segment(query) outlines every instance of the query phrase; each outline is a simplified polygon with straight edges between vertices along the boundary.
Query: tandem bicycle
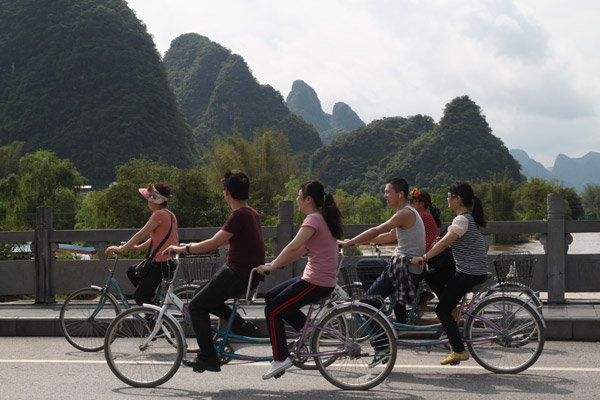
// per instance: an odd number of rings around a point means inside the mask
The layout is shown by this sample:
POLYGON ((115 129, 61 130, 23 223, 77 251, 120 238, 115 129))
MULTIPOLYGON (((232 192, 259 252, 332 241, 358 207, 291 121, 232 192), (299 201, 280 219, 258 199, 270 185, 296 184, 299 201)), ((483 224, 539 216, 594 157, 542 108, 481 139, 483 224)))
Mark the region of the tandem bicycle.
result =
MULTIPOLYGON (((326 380, 341 389, 366 390, 379 384, 391 373, 396 359, 396 336, 391 324, 383 314, 373 307, 359 302, 333 304, 321 313, 313 312, 318 306, 313 304, 308 309, 306 323, 301 331, 289 335, 292 357, 303 359, 313 358, 317 368, 326 380), (379 356, 380 349, 385 349, 388 363, 373 363, 379 356)), ((168 381, 178 370, 187 350, 186 336, 180 322, 169 310, 174 306, 191 327, 188 308, 173 291, 171 283, 162 306, 147 304, 127 310, 117 316, 109 326, 104 339, 105 358, 112 372, 122 381, 134 387, 155 387, 168 381)), ((272 361, 274 357, 243 354, 234 349, 235 343, 258 344, 269 344, 270 339, 236 335, 231 332, 235 312, 240 304, 250 304, 255 300, 258 287, 251 292, 253 269, 245 297, 234 299, 232 315, 223 331, 213 325, 213 331, 216 336, 215 347, 223 365, 232 360, 253 361, 272 361)))

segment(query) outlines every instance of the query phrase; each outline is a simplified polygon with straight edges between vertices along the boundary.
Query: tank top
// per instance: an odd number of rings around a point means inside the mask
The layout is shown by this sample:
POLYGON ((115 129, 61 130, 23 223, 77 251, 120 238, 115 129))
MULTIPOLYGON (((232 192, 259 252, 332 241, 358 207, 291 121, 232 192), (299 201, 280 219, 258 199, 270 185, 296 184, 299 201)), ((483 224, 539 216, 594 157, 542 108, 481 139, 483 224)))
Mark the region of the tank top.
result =
POLYGON ((405 208, 413 212, 415 216, 415 222, 411 228, 407 229, 396 228, 396 232, 398 245, 396 252, 397 255, 403 255, 411 257, 416 257, 421 256, 426 252, 425 228, 422 220, 418 212, 412 207, 407 205, 405 208))

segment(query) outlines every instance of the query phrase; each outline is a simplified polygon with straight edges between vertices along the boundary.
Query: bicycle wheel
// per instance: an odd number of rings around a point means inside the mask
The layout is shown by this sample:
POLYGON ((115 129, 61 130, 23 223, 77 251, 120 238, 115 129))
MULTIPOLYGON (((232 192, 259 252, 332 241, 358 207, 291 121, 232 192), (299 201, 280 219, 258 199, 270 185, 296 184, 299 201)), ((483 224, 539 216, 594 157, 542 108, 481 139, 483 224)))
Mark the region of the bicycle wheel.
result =
POLYGON ((312 349, 315 353, 325 353, 315 358, 316 365, 322 375, 332 384, 342 389, 349 390, 364 390, 372 388, 382 382, 391 372, 395 364, 397 347, 394 333, 381 313, 376 312, 364 306, 353 304, 349 304, 326 315, 313 332, 312 349), (343 332, 340 328, 340 321, 343 321, 343 332))
POLYGON ((65 338, 71 345, 80 350, 87 352, 94 352, 102 350, 104 343, 104 335, 109 325, 112 321, 119 313, 120 309, 114 298, 108 295, 102 295, 102 290, 89 287, 80 289, 69 295, 61 308, 59 317, 61 329, 65 338))
POLYGON ((157 336, 151 341, 146 341, 158 316, 159 312, 151 308, 142 306, 129 309, 120 314, 110 325, 105 337, 104 349, 106 361, 114 374, 122 381, 131 386, 138 387, 154 387, 162 384, 170 379, 177 371, 183 358, 183 339, 175 323, 167 318, 163 318, 157 336))
POLYGON ((495 373, 515 374, 522 371, 533 365, 542 353, 545 339, 545 328, 540 316, 530 304, 517 297, 496 296, 487 298, 481 301, 472 312, 465 326, 465 339, 474 341, 467 342, 468 349, 475 360, 484 368, 495 373))
POLYGON ((520 284, 516 283, 508 283, 497 283, 486 290, 488 291, 484 293, 482 297, 487 297, 501 294, 505 292, 515 295, 522 298, 529 303, 541 313, 543 309, 543 304, 539 297, 535 293, 531 288, 525 285, 520 284))

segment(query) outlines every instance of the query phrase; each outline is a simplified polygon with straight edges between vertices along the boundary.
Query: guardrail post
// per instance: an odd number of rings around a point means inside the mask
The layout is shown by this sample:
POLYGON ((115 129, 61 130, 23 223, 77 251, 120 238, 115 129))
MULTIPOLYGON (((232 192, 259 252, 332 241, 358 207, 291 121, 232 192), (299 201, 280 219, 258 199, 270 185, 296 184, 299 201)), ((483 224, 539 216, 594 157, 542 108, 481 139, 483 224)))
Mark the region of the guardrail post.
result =
POLYGON ((53 229, 52 208, 47 206, 37 207, 37 227, 34 232, 35 254, 36 280, 36 284, 35 303, 40 303, 45 304, 55 302, 55 298, 51 291, 51 267, 54 254, 51 248, 51 244, 49 240, 49 232, 53 229))
POLYGON ((565 240, 565 217, 563 196, 559 194, 548 194, 547 199, 548 220, 547 241, 545 247, 547 260, 548 288, 548 301, 551 303, 565 303, 565 271, 567 247, 565 240))
MULTIPOLYGON (((294 234, 293 230, 294 226, 294 209, 292 201, 284 200, 286 201, 280 201, 278 205, 278 217, 279 219, 277 227, 276 247, 275 250, 277 255, 280 254, 287 244, 291 242, 294 234)), ((293 268, 289 267, 278 272, 278 280, 282 282, 293 277, 293 268)))

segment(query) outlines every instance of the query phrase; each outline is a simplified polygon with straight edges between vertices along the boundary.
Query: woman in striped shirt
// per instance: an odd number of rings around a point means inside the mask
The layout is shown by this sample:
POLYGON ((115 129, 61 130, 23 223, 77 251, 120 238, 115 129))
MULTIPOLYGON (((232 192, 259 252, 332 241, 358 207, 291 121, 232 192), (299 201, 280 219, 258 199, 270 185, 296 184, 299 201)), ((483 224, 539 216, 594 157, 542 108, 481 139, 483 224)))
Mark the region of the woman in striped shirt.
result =
POLYGON ((441 361, 442 365, 466 360, 470 357, 464 346, 456 320, 452 315, 452 311, 461 298, 474 286, 486 280, 488 270, 486 245, 479 228, 487 225, 481 201, 474 194, 472 187, 466 182, 454 182, 448 193, 448 207, 456 213, 456 215, 445 236, 421 257, 414 257, 411 263, 416 264, 423 262, 441 253, 446 247, 451 246, 456 265, 456 272, 447 282, 427 282, 439 298, 439 302, 436 308, 436 313, 447 335, 452 348, 450 355, 441 361))

